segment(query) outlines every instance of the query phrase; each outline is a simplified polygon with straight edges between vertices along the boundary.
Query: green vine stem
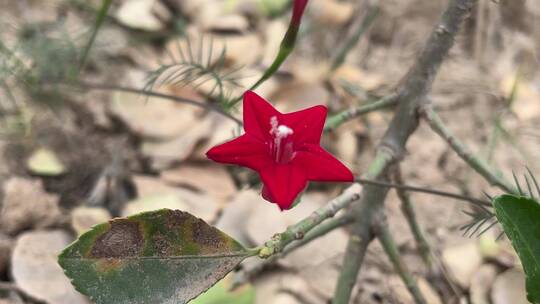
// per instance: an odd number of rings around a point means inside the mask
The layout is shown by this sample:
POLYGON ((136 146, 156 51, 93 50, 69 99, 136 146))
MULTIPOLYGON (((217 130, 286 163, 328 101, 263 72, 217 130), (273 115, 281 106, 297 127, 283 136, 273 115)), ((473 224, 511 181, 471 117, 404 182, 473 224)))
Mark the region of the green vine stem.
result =
POLYGON ((375 111, 382 109, 391 107, 397 104, 398 100, 397 98, 397 94, 390 94, 390 95, 383 97, 380 99, 366 104, 348 109, 333 115, 327 119, 325 124, 324 131, 331 131, 335 129, 344 123, 359 116, 375 111))
MULTIPOLYGON (((422 258, 428 269, 432 269, 433 265, 431 248, 427 240, 424 235, 423 231, 418 222, 416 214, 408 192, 404 189, 396 189, 396 192, 401 202, 401 209, 408 223, 410 229, 417 244, 419 253, 422 258)), ((401 176, 401 171, 398 167, 394 175, 395 180, 399 183, 403 183, 402 174, 401 176)))
MULTIPOLYGON (((410 136, 416 129, 419 123, 418 110, 422 103, 426 102, 426 98, 435 77, 444 59, 453 45, 454 39, 460 28, 461 23, 469 13, 476 0, 451 0, 440 21, 434 28, 422 51, 414 64, 406 75, 397 91, 399 103, 394 116, 379 146, 375 160, 376 163, 384 154, 389 157, 382 167, 380 173, 386 171, 391 164, 402 158, 405 153, 405 146, 410 136)), ((373 216, 384 211, 384 201, 387 193, 380 187, 367 185, 362 194, 362 200, 352 206, 356 218, 353 227, 353 232, 348 243, 344 258, 342 271, 339 276, 333 304, 348 304, 364 255, 373 235, 372 222, 373 216)))
POLYGON ((432 189, 428 188, 412 186, 400 183, 392 183, 373 180, 360 178, 355 179, 355 181, 361 184, 368 184, 383 187, 394 188, 399 191, 409 191, 429 194, 439 196, 453 198, 458 200, 465 201, 482 208, 492 206, 491 202, 464 195, 432 189))
MULTIPOLYGON (((280 67, 290 54, 291 54, 295 47, 299 29, 303 13, 308 1, 306 0, 293 0, 293 14, 289 26, 281 42, 278 53, 271 65, 267 68, 263 74, 248 90, 254 90, 271 77, 280 67)), ((232 100, 226 105, 227 109, 233 108, 243 97, 239 96, 232 100)))
POLYGON ((361 194, 360 187, 357 185, 353 185, 347 189, 344 193, 328 203, 328 204, 316 210, 309 216, 305 218, 296 224, 288 227, 284 232, 274 235, 271 240, 266 242, 259 252, 259 257, 266 259, 272 256, 283 252, 284 248, 294 241, 303 239, 309 231, 316 227, 324 221, 332 217, 340 210, 348 206, 353 202, 359 199, 361 194))
POLYGON ((466 145, 451 133, 442 120, 430 105, 425 105, 420 110, 423 118, 429 125, 433 131, 439 135, 442 139, 446 141, 451 148, 472 168, 487 180, 491 185, 496 186, 506 192, 519 195, 518 190, 500 175, 496 174, 494 170, 484 161, 474 155, 466 145))
POLYGON ((332 63, 331 67, 331 71, 334 71, 341 66, 344 62, 348 53, 355 47, 360 39, 366 32, 375 20, 379 13, 379 9, 378 5, 368 5, 364 18, 357 24, 353 24, 350 36, 345 42, 339 50, 332 63))
POLYGON ((414 299, 415 303, 420 304, 425 304, 427 303, 418 286, 416 281, 408 268, 401 258, 398 248, 388 228, 388 224, 385 217, 384 218, 380 218, 375 221, 376 225, 374 225, 374 232, 395 269, 414 299))
POLYGON ((353 219, 351 216, 345 215, 340 217, 328 219, 308 232, 306 234, 301 240, 298 240, 286 245, 281 253, 274 255, 267 259, 258 261, 252 265, 246 265, 247 268, 245 268, 236 274, 231 289, 233 289, 241 285, 257 275, 267 267, 275 263, 279 260, 287 256, 288 254, 314 240, 325 235, 330 232, 336 229, 351 223, 353 219))
POLYGON ((81 72, 84 68, 91 48, 94 42, 98 32, 103 23, 111 5, 113 1, 111 0, 103 0, 102 4, 97 16, 90 38, 83 51, 80 61, 79 65, 79 69, 81 72))

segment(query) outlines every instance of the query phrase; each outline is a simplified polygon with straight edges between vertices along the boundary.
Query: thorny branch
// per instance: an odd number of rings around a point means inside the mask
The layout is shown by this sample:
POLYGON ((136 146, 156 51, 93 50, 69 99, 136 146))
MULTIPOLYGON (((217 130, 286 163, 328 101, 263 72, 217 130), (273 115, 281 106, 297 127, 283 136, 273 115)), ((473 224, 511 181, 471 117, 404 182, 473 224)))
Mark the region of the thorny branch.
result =
MULTIPOLYGON (((423 231, 418 222, 416 214, 408 192, 403 189, 396 189, 396 192, 401 202, 401 209, 407 221, 412 233, 418 247, 418 250, 428 269, 432 269, 433 264, 432 257, 431 249, 429 244, 427 240, 424 235, 423 231)), ((394 178, 397 182, 402 183, 402 176, 401 171, 398 167, 394 175, 394 178)))
POLYGON ((381 109, 390 107, 395 105, 398 101, 396 94, 391 94, 375 101, 355 107, 345 110, 334 115, 328 118, 325 124, 324 131, 329 131, 333 130, 342 124, 352 119, 370 112, 376 111, 381 109))
POLYGON ((467 146, 451 133, 451 132, 445 125, 442 120, 430 105, 426 105, 421 108, 422 116, 430 126, 434 132, 441 136, 456 153, 470 166, 487 180, 490 184, 498 187, 504 191, 510 193, 519 194, 516 188, 513 186, 501 176, 497 175, 491 167, 484 161, 473 154, 467 146))
MULTIPOLYGON (((406 142, 418 125, 418 110, 422 103, 426 101, 426 97, 432 85, 434 79, 444 59, 447 55, 454 42, 454 37, 458 32, 461 24, 477 0, 452 0, 449 4, 441 19, 432 32, 424 48, 413 67, 408 72, 397 91, 399 103, 394 116, 379 146, 377 153, 376 160, 385 155, 384 159, 388 159, 375 177, 378 177, 385 172, 388 167, 403 156, 406 142)), ((371 215, 382 212, 386 192, 379 187, 371 186, 366 186, 362 194, 363 199, 352 206, 357 219, 353 227, 353 232, 348 244, 343 263, 343 268, 338 281, 333 304, 348 304, 353 285, 356 280, 366 250, 373 235, 372 230, 372 220, 377 217, 369 216, 366 224, 366 214, 371 215)))
POLYGON ((285 247, 294 241, 303 239, 308 232, 323 222, 323 221, 332 217, 340 210, 349 205, 360 197, 361 188, 357 185, 353 185, 347 189, 344 193, 331 201, 326 205, 316 210, 309 216, 294 225, 290 226, 284 232, 274 235, 271 240, 266 242, 263 247, 259 251, 259 257, 264 258, 268 258, 273 255, 281 253, 285 247))
POLYGON ((377 224, 373 228, 376 235, 384 250, 388 256, 394 268, 405 284, 405 285, 413 297, 416 303, 425 304, 427 303, 418 286, 415 279, 403 260, 402 259, 396 244, 390 232, 385 218, 377 219, 377 224))
POLYGON ((244 269, 235 274, 234 282, 231 288, 232 290, 254 277, 266 268, 274 264, 281 259, 288 255, 288 254, 314 240, 325 235, 333 230, 351 223, 353 219, 350 215, 347 214, 342 216, 330 219, 325 221, 308 232, 305 235, 302 239, 294 241, 285 247, 281 253, 273 255, 267 259, 258 261, 258 262, 252 265, 248 264, 244 269))

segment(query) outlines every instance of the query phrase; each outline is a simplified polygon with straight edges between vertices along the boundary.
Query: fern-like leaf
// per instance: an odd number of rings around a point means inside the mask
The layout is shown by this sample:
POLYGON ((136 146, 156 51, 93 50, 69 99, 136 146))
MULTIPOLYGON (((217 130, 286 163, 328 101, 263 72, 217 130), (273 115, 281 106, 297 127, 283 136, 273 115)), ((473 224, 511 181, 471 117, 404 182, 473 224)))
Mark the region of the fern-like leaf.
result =
POLYGON ((226 67, 226 49, 224 46, 216 57, 214 41, 213 38, 206 39, 200 38, 197 46, 193 46, 192 39, 187 36, 183 47, 177 39, 175 50, 178 56, 173 55, 173 50, 169 49, 166 50, 168 61, 149 73, 144 90, 150 91, 157 87, 166 85, 183 86, 189 85, 196 89, 211 81, 212 85, 206 94, 209 98, 213 98, 224 103, 230 94, 230 89, 241 86, 238 82, 237 72, 243 67, 231 68, 226 67))
POLYGON ((463 236, 472 238, 473 237, 477 237, 482 235, 497 223, 494 213, 486 208, 480 207, 475 206, 471 211, 462 211, 472 219, 466 224, 460 227, 460 230, 463 231, 463 236))
MULTIPOLYGON (((495 213, 484 208, 476 208, 472 212, 466 211, 462 211, 466 214, 471 217, 471 221, 459 228, 463 231, 463 235, 471 237, 475 236, 480 236, 498 223, 495 213)), ((531 168, 526 167, 527 173, 522 177, 526 188, 523 186, 523 182, 520 182, 515 172, 511 172, 517 189, 520 196, 528 197, 534 199, 540 198, 540 184, 530 169, 531 168), (536 191, 536 196, 534 192, 534 191, 536 191)), ((494 199, 491 195, 484 193, 492 202, 494 199)), ((502 232, 498 238, 503 234, 502 232)))

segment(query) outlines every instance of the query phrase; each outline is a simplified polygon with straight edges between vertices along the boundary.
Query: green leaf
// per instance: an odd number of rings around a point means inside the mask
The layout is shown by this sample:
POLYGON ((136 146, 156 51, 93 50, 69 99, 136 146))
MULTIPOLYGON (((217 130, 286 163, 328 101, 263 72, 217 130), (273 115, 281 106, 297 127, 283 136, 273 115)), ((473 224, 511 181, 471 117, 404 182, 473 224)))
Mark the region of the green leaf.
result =
POLYGON ((255 290, 252 285, 248 284, 243 285, 231 291, 230 289, 232 285, 232 276, 227 276, 211 288, 190 302, 188 304, 253 304, 255 301, 255 290))
POLYGON ((511 241, 514 248, 518 254, 522 263, 526 277, 527 299, 533 303, 540 303, 540 206, 538 202, 530 198, 511 195, 500 195, 493 200, 497 218, 502 225, 505 232, 511 241))
POLYGON ((59 263, 76 288, 82 293, 88 295, 95 303, 102 304, 185 303, 203 292, 221 279, 251 253, 242 245, 221 231, 209 225, 202 220, 182 211, 164 209, 156 211, 147 212, 124 218, 117 218, 94 227, 65 249, 59 256, 59 263))

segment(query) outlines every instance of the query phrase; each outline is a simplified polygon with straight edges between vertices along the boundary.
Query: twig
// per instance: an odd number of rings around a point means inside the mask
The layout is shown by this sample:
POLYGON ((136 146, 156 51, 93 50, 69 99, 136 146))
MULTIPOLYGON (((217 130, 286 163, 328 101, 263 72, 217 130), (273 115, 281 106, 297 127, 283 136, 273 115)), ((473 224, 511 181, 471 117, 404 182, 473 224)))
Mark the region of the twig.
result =
POLYGON ((328 118, 325 124, 324 131, 329 131, 333 130, 342 124, 350 120, 362 115, 381 109, 390 107, 398 103, 397 94, 391 94, 378 100, 340 112, 328 118))
POLYGON ((264 258, 269 258, 274 255, 283 252, 285 247, 294 241, 303 239, 308 232, 323 222, 323 221, 332 217, 340 210, 348 206, 353 202, 359 199, 361 195, 360 190, 354 185, 347 189, 344 193, 331 201, 326 205, 316 210, 309 216, 305 218, 296 224, 288 227, 284 232, 275 235, 260 248, 259 257, 264 258))
POLYGON ((286 246, 280 254, 277 254, 265 260, 261 260, 257 263, 249 267, 244 269, 236 274, 231 289, 235 288, 246 282, 254 277, 269 266, 288 255, 288 254, 310 242, 338 228, 351 223, 353 219, 351 216, 346 215, 339 217, 330 219, 322 223, 308 232, 306 234, 301 240, 295 241, 286 246))
MULTIPOLYGON (((379 154, 385 154, 391 158, 385 163, 382 171, 386 170, 390 164, 399 159, 405 153, 405 144, 418 125, 417 111, 421 103, 426 101, 426 97, 440 66, 453 44, 455 36, 458 32, 461 24, 469 12, 476 0, 451 0, 440 21, 435 27, 414 66, 410 69, 398 90, 399 105, 378 149, 376 159, 379 159, 379 154)), ((371 226, 365 222, 365 214, 375 214, 383 209, 383 204, 386 193, 381 190, 385 188, 373 186, 365 186, 362 198, 371 197, 375 198, 370 202, 362 199, 360 203, 353 205, 356 218, 351 237, 347 246, 343 264, 343 269, 338 280, 338 286, 336 290, 333 304, 348 304, 352 290, 351 281, 353 276, 357 274, 363 259, 363 255, 369 243, 365 237, 370 235, 371 226)))
MULTIPOLYGON (((417 220, 416 213, 415 211, 409 195, 403 188, 396 188, 396 192, 401 202, 401 208, 404 215, 407 221, 418 247, 418 250, 428 269, 431 270, 433 265, 431 250, 430 246, 417 220)), ((402 175, 401 174, 401 170, 399 168, 395 171, 394 177, 397 182, 401 184, 403 183, 402 175)))
MULTIPOLYGON (((430 245, 424 235, 424 233, 417 220, 416 213, 415 211, 409 195, 406 189, 396 188, 396 190, 398 197, 401 201, 401 208, 410 228, 418 247, 418 250, 429 272, 430 276, 436 279, 440 279, 440 283, 439 286, 449 294, 459 295, 459 293, 448 275, 445 267, 432 250, 430 245), (437 268, 433 266, 438 266, 437 268)), ((397 183, 402 184, 403 182, 401 171, 399 167, 395 170, 394 178, 397 183)))
POLYGON ((401 257, 395 242, 388 228, 388 224, 385 219, 377 219, 378 224, 374 226, 374 230, 377 237, 395 269, 414 299, 415 303, 419 304, 423 304, 427 303, 416 282, 416 281, 406 266, 401 257))
POLYGON ((364 192, 361 200, 355 206, 353 216, 355 216, 355 222, 352 228, 353 229, 346 248, 344 260, 342 264, 341 271, 337 281, 332 304, 349 304, 350 297, 358 276, 365 254, 370 243, 373 238, 372 224, 372 220, 377 213, 383 208, 383 204, 388 188, 370 185, 364 186, 364 192))
POLYGON ((347 55, 356 45, 360 39, 367 30, 375 20, 378 15, 379 11, 378 5, 368 5, 367 12, 362 20, 352 28, 350 38, 346 39, 345 43, 339 50, 333 61, 331 68, 331 72, 335 70, 342 65, 345 60, 347 55))
POLYGON ((497 175, 491 167, 485 162, 473 154, 467 146, 456 137, 454 136, 431 106, 426 105, 420 110, 423 117, 430 126, 432 130, 442 137, 459 156, 476 171, 481 175, 492 185, 496 186, 509 193, 518 194, 517 190, 501 176, 497 175))
MULTIPOLYGON (((355 207, 352 214, 355 218, 355 224, 347 246, 341 272, 339 276, 334 294, 333 304, 348 304, 351 292, 356 282, 359 271, 367 248, 373 237, 371 229, 371 221, 373 216, 382 208, 384 199, 389 188, 368 184, 364 189, 363 194, 361 199, 355 207)), ((365 177, 371 179, 378 178, 393 160, 392 155, 383 149, 378 152, 365 177)))
POLYGON ((354 180, 361 184, 369 184, 382 187, 395 188, 395 189, 403 191, 403 190, 417 192, 430 194, 440 196, 453 198, 459 200, 466 201, 481 207, 485 206, 488 207, 493 205, 490 202, 483 200, 463 195, 432 189, 401 184, 392 183, 373 180, 358 178, 354 180))
POLYGON ((176 102, 184 103, 208 110, 216 112, 224 116, 238 124, 239 126, 243 125, 241 120, 235 117, 222 109, 216 105, 203 102, 161 93, 134 88, 121 86, 100 84, 94 84, 81 82, 74 85, 75 86, 83 89, 94 90, 105 90, 120 91, 144 95, 154 97, 172 100, 176 102))

